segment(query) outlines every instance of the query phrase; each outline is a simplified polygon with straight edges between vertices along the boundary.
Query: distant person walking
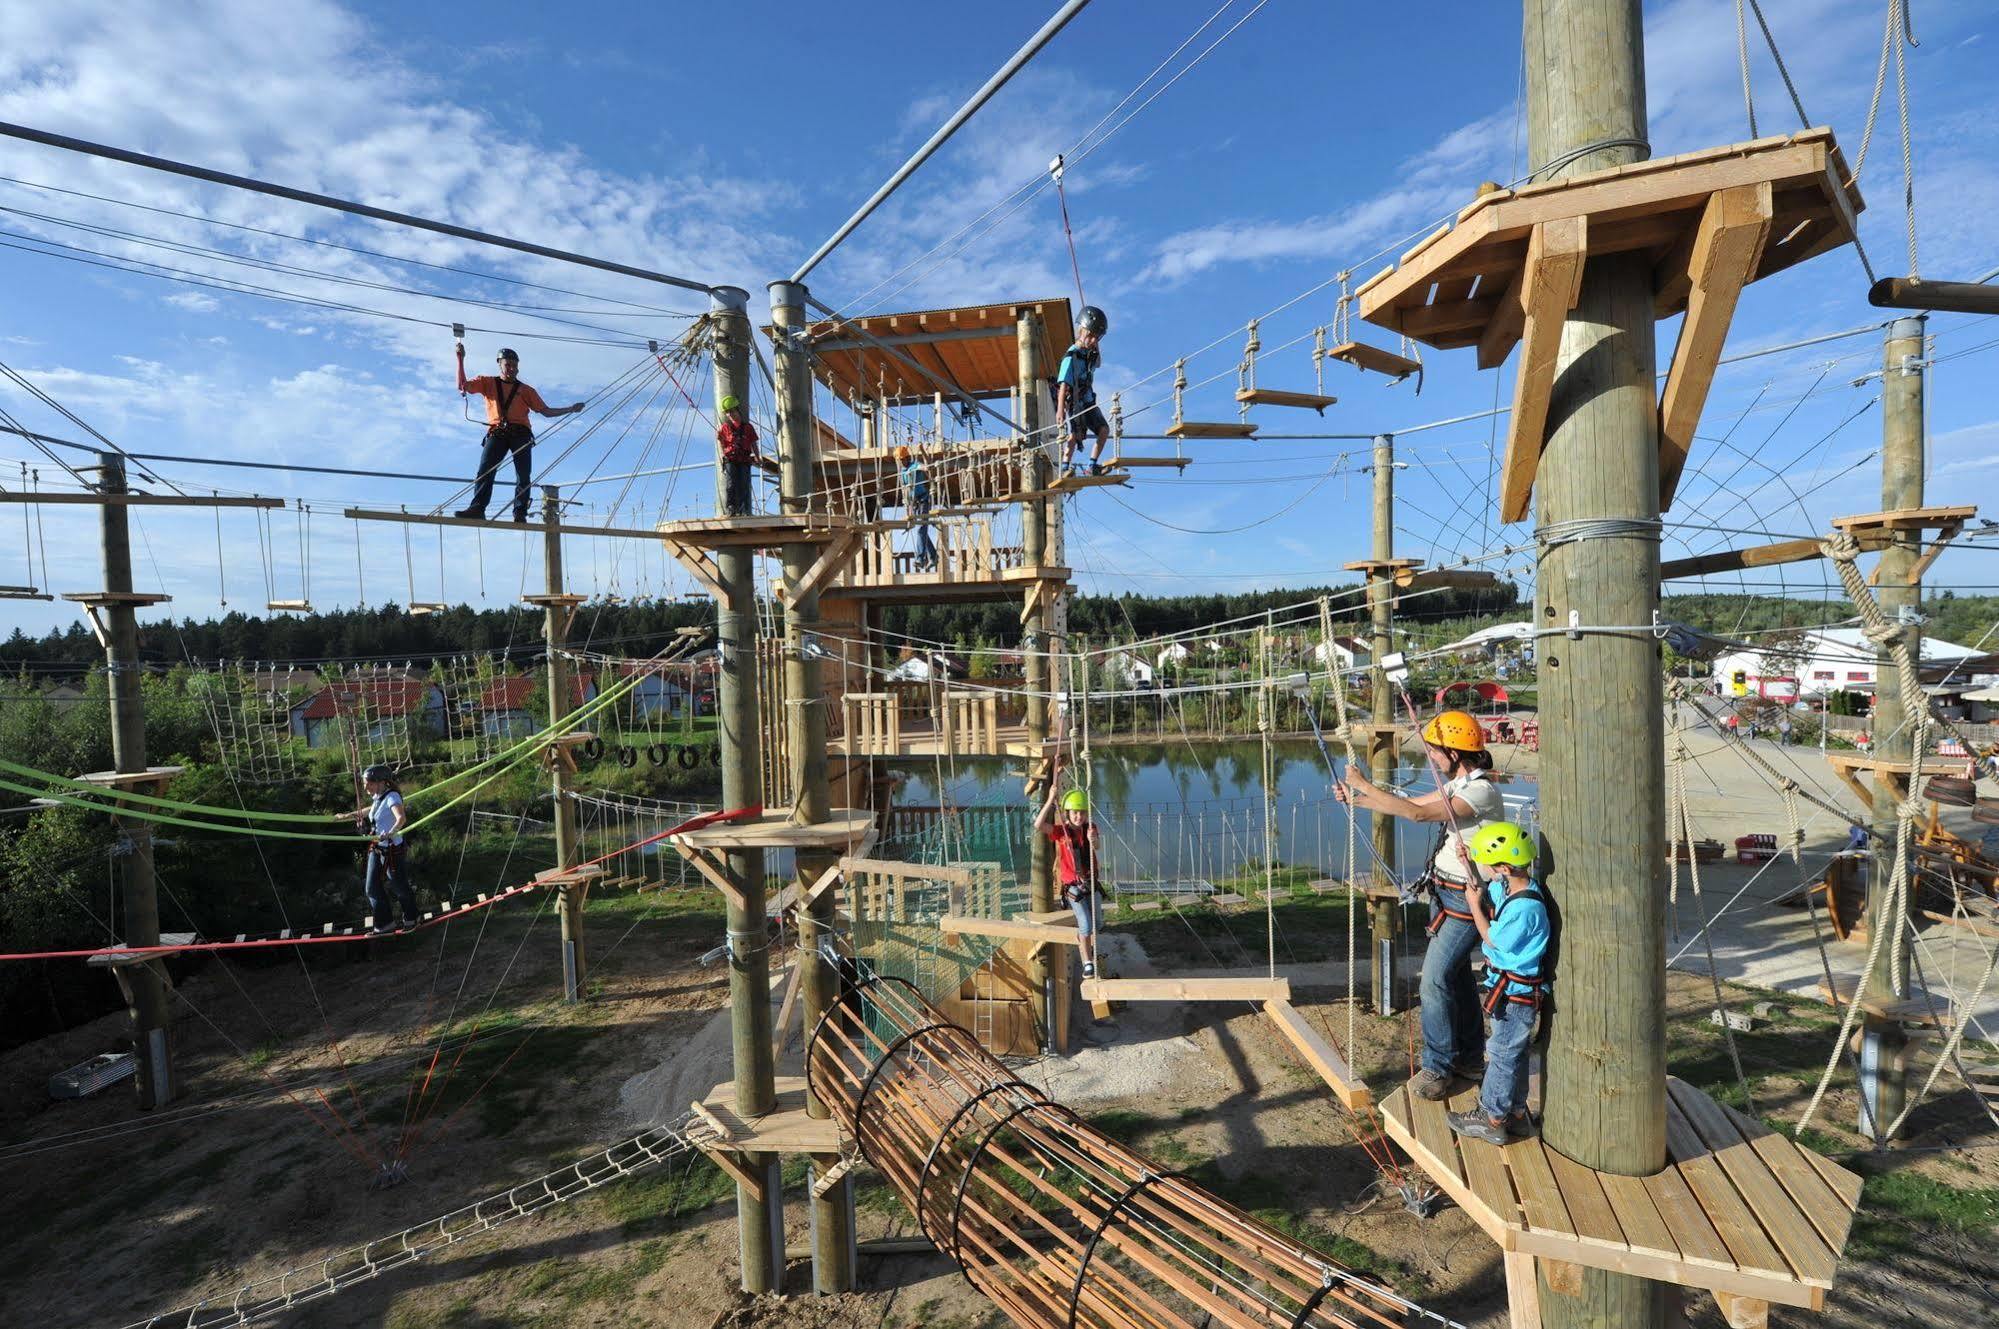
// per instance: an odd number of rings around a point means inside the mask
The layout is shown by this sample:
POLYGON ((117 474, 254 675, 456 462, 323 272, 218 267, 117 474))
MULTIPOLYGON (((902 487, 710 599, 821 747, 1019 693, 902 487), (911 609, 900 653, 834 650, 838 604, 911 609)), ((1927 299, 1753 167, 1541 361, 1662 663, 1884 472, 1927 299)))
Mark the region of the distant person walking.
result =
POLYGON ((485 519, 497 468, 503 458, 512 455, 516 481, 512 520, 525 523, 528 517, 531 456, 534 436, 529 417, 530 410, 547 417, 559 417, 583 411, 586 403, 580 402, 561 408, 549 408, 535 389, 518 378, 519 356, 510 348, 501 348, 495 357, 500 371, 497 376, 465 377, 465 348, 461 341, 456 346, 458 391, 484 397, 489 420, 470 504, 454 514, 460 518, 485 519))
POLYGON ((931 483, 925 468, 907 445, 898 445, 893 453, 899 468, 899 478, 906 510, 915 527, 917 540, 916 557, 916 570, 922 572, 936 571, 938 564, 938 553, 929 516, 933 505, 931 483))

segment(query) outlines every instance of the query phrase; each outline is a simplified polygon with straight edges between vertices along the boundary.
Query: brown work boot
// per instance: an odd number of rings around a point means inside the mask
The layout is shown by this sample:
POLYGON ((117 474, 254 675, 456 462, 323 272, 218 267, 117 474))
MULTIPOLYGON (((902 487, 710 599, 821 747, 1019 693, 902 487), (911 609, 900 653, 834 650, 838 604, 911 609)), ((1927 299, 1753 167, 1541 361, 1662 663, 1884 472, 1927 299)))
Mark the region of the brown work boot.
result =
POLYGON ((1411 1091, 1418 1097, 1431 1101, 1442 1101, 1448 1098, 1452 1078, 1427 1068, 1423 1068, 1409 1082, 1411 1091))

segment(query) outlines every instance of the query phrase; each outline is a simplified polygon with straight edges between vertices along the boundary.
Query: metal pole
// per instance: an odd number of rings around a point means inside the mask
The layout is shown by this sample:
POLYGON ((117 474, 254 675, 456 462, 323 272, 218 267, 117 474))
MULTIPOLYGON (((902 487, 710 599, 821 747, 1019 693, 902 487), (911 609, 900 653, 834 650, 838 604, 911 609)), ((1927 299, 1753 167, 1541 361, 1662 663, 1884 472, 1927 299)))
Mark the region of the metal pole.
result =
MULTIPOLYGON (((1664 907, 1665 885, 1663 690, 1659 646, 1647 633, 1539 637, 1542 750, 1540 798, 1546 884, 1559 912, 1561 1008, 1552 1019, 1544 1080, 1544 1134, 1548 1147, 1592 1170, 1631 1176, 1652 1175, 1665 1163, 1664 907)), ((1649 256, 1632 252, 1590 258, 1562 336, 1536 490, 1539 526, 1583 519, 1657 522, 1660 509, 1652 281, 1649 256)), ((1640 0, 1524 0, 1530 162, 1548 162, 1597 143, 1556 174, 1572 174, 1634 162, 1647 135, 1640 0)), ((1641 535, 1573 540, 1542 549, 1536 578, 1543 626, 1572 622, 1593 626, 1647 624, 1659 600, 1658 538, 1641 535)), ((1558 1293, 1539 1272, 1540 1310, 1548 1329, 1659 1327, 1667 1311, 1663 1285, 1623 1273, 1584 1268, 1579 1294, 1558 1293)))
MULTIPOLYGON (((786 603, 784 656, 786 715, 796 820, 807 825, 828 821, 832 811, 828 764, 827 699, 815 635, 820 623, 819 592, 792 590, 786 603)), ((770 283, 769 292, 776 339, 774 350, 782 505, 785 513, 802 516, 810 510, 816 479, 816 441, 812 399, 811 354, 805 342, 807 289, 796 281, 770 283)), ((823 1295, 852 1290, 855 1274, 852 1181, 844 1176, 821 1195, 812 1187, 810 1213, 815 1291, 823 1295)), ((821 949, 835 944, 835 894, 829 890, 808 904, 798 915, 798 950, 804 1022, 809 1029, 838 1001, 839 975, 821 949)), ((792 589, 801 586, 819 551, 814 544, 799 542, 784 546, 783 561, 786 581, 792 589)), ((795 851, 796 881, 804 892, 837 860, 837 853, 795 851)), ((830 1116, 830 1107, 809 1091, 807 1109, 815 1117, 830 1116)))
MULTIPOLYGON (((557 599, 565 594, 559 492, 555 485, 542 486, 546 599, 544 605, 550 725, 556 728, 575 707, 569 662, 565 653, 567 628, 572 606, 557 599)), ((574 1003, 583 1001, 587 968, 582 915, 588 890, 582 883, 564 883, 558 890, 565 999, 574 1003)), ((558 868, 567 868, 578 862, 576 808, 570 796, 567 751, 558 749, 551 752, 551 787, 558 868)))
MULTIPOLYGON (((1034 778, 1051 733, 1053 711, 1050 702, 1052 683, 1049 599, 1035 583, 1026 590, 1032 608, 1024 624, 1023 652, 1026 699, 1025 721, 1030 757, 1028 794, 1031 801, 1044 797, 1047 791, 1034 778)), ((1043 327, 1037 313, 1024 308, 1016 312, 1017 369, 1021 402, 1020 420, 1033 444, 1023 454, 1021 485, 1027 494, 1041 495, 1051 483, 1048 448, 1040 437, 1043 327)), ((1044 947, 1034 954, 1028 964, 1029 1000, 1033 1018, 1044 1034, 1044 1045, 1051 1049, 1067 1041, 1052 1028, 1052 1017, 1061 1004, 1051 999, 1055 973, 1048 956, 1058 948, 1044 947)), ((1029 908, 1038 915, 1055 909, 1052 845, 1043 834, 1031 832, 1029 851, 1029 908)), ((1049 500, 1031 496, 1021 502, 1023 562, 1030 568, 1044 566, 1049 530, 1049 500)))
MULTIPOLYGON (((1922 508, 1925 500, 1924 387, 1924 315, 1895 319, 1886 332, 1882 377, 1882 510, 1922 508)), ((1860 1111, 1861 1132, 1872 1135, 1868 1117, 1881 1130, 1899 1115, 1906 1093, 1906 1058, 1900 1055, 1903 1038, 1898 1023, 1869 1015, 1862 1024, 1862 1064, 1876 1073, 1861 1080, 1868 1105, 1860 1111)), ((1877 569, 1876 601, 1890 619, 1909 618, 1901 633, 1914 659, 1919 661, 1921 589, 1916 567, 1922 553, 1922 531, 1891 532, 1877 569)), ((1894 926, 1886 918, 1887 885, 1893 872, 1899 828, 1899 803, 1909 784, 1885 772, 1877 772, 1871 815, 1872 826, 1865 921, 1871 939, 1877 927, 1894 926)), ((1903 763, 1916 761, 1913 727, 1918 717, 1908 713, 1902 698, 1903 677, 1893 652, 1885 642, 1878 650, 1872 727, 1877 757, 1903 763)), ((1909 937, 1899 932, 1880 947, 1874 970, 1867 975, 1862 990, 1881 996, 1891 992, 1895 973, 1905 976, 1896 997, 1905 997, 1909 937)))
POLYGON ((855 229, 1022 68, 1090 1, 1069 0, 925 142, 846 222, 803 263, 790 279, 793 284, 802 283, 815 267, 855 229))
MULTIPOLYGON (((99 609, 104 625, 114 771, 121 773, 144 772, 149 769, 134 603, 110 601, 99 609)), ((161 1108, 179 1095, 174 1075, 163 961, 148 961, 119 970, 132 1019, 138 1105, 143 1109, 161 1108)), ((119 819, 122 888, 124 893, 123 940, 132 948, 158 947, 160 940, 152 834, 148 821, 119 819)), ((101 541, 106 590, 116 595, 133 592, 127 508, 109 502, 101 507, 101 541)), ((124 461, 116 452, 99 453, 100 491, 108 496, 127 492, 124 461)))
POLYGON ((0 121, 0 135, 197 179, 462 239, 689 290, 706 292, 709 288, 703 283, 386 209, 119 148, 0 121))
MULTIPOLYGON (((1384 788, 1394 780, 1399 760, 1399 739, 1391 726, 1396 720, 1391 686, 1381 662, 1392 649, 1393 575, 1387 564, 1393 557, 1393 435, 1383 434, 1374 437, 1372 468, 1372 559, 1377 564, 1366 574, 1371 623, 1371 718, 1373 725, 1368 742, 1371 781, 1384 788)), ((1401 923, 1401 908, 1393 897, 1378 895, 1368 901, 1373 960, 1371 980, 1376 1014, 1392 1015, 1397 1007, 1394 939, 1401 923)), ((1395 888, 1396 819, 1377 813, 1370 818, 1376 865, 1373 881, 1378 892, 1395 888)))

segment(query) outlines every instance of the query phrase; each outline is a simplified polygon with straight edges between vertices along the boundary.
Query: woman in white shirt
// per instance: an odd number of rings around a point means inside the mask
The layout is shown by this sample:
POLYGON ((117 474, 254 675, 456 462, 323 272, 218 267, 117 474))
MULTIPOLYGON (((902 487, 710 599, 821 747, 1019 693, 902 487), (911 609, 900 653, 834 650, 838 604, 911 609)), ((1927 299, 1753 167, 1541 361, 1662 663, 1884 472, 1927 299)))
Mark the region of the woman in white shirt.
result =
POLYGON ((1463 841, 1483 824, 1504 819, 1503 795, 1488 777, 1493 764, 1477 720, 1466 712, 1453 710, 1436 715, 1421 730, 1432 763, 1445 777, 1441 789, 1407 798, 1378 788, 1350 764, 1346 781, 1335 786, 1335 798, 1371 812, 1439 826, 1437 841, 1424 875, 1432 890, 1432 915, 1421 983, 1422 1062, 1411 1088, 1418 1096, 1437 1101, 1447 1098, 1453 1074, 1477 1081, 1483 1072, 1484 1025, 1471 963, 1480 943, 1465 894, 1466 886, 1479 880, 1463 841))
POLYGON ((371 837, 365 872, 365 890, 371 914, 372 929, 377 932, 391 931, 391 902, 400 913, 402 927, 415 924, 418 910, 408 876, 403 829, 408 823, 407 808, 389 767, 373 764, 364 773, 365 786, 372 800, 369 806, 357 811, 357 821, 371 837))

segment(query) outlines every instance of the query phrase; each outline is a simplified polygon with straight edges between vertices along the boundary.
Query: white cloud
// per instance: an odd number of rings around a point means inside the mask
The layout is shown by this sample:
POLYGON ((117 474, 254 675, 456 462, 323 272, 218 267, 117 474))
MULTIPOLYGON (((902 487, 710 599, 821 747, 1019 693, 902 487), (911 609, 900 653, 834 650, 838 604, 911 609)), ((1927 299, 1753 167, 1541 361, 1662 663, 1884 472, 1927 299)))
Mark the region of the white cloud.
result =
POLYGON ((168 304, 192 313, 206 313, 216 311, 221 305, 214 297, 198 292, 175 292, 164 297, 164 302, 168 304))

